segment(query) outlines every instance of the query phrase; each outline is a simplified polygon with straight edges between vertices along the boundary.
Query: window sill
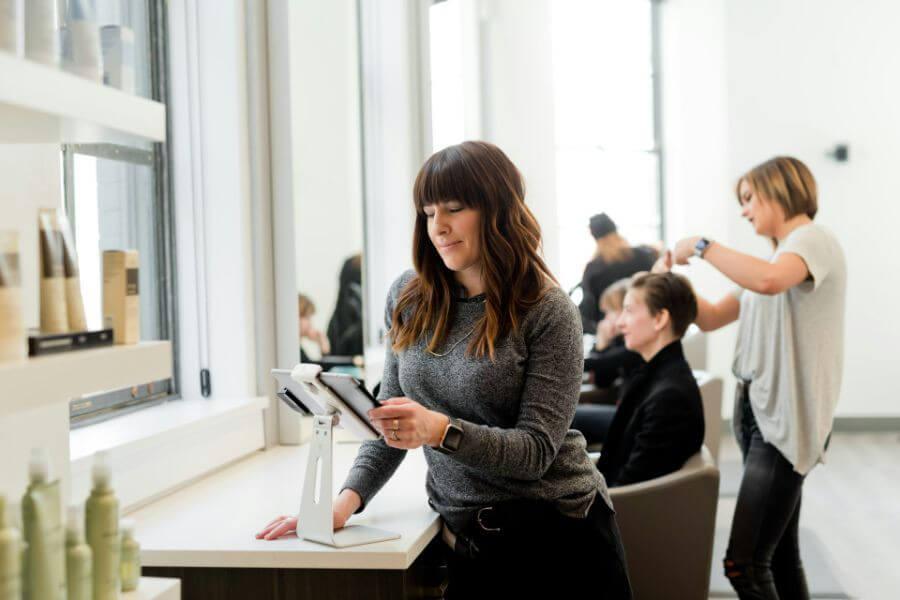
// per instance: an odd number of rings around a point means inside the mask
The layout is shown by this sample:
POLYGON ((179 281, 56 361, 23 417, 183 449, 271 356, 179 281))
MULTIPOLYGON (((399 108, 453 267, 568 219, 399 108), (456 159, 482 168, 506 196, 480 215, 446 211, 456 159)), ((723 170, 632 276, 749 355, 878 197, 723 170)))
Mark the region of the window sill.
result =
POLYGON ((101 450, 108 451, 113 473, 113 485, 119 498, 122 511, 126 512, 168 493, 189 482, 264 447, 263 411, 270 403, 266 397, 207 400, 203 399, 175 400, 103 422, 70 431, 71 497, 75 503, 88 496, 91 485, 90 476, 94 453, 101 450))

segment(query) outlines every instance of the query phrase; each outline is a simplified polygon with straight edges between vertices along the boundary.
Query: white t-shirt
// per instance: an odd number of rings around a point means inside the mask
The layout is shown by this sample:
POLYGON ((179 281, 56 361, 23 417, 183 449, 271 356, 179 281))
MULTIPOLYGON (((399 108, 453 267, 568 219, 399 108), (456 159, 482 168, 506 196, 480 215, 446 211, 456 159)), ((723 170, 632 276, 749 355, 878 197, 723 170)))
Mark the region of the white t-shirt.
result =
MULTIPOLYGON (((842 248, 833 233, 815 223, 796 228, 779 244, 770 260, 774 262, 782 253, 794 253, 805 262, 811 278, 779 294, 765 295, 742 289, 735 292, 740 302, 740 320, 733 369, 736 378, 753 381, 750 387, 750 404, 764 440, 777 448, 798 472, 805 475, 818 462, 824 462, 825 442, 832 428, 834 411, 839 396, 843 366, 846 265, 842 248)), ((740 407, 736 406, 734 422, 735 432, 739 431, 740 407)))

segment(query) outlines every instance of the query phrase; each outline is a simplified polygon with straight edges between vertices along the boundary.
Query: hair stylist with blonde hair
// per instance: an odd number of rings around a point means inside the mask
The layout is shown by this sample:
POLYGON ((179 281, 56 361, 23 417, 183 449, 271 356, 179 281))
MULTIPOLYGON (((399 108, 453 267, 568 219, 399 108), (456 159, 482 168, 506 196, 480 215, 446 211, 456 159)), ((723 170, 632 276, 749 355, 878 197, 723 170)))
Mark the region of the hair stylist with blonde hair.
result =
POLYGON ((735 433, 744 457, 744 472, 733 519, 730 540, 724 563, 726 575, 741 599, 803 599, 809 597, 799 550, 798 531, 803 479, 816 464, 823 461, 841 383, 846 282, 846 268, 843 250, 835 235, 813 221, 817 211, 816 183, 807 166, 795 158, 778 156, 750 170, 737 181, 737 197, 742 213, 757 233, 773 241, 775 248, 770 260, 753 257, 706 238, 692 237, 679 241, 670 255, 661 258, 657 269, 670 268, 672 260, 684 265, 692 255, 703 258, 740 287, 715 304, 698 297, 699 311, 696 323, 706 332, 740 319, 733 371, 739 381, 733 420, 735 433))

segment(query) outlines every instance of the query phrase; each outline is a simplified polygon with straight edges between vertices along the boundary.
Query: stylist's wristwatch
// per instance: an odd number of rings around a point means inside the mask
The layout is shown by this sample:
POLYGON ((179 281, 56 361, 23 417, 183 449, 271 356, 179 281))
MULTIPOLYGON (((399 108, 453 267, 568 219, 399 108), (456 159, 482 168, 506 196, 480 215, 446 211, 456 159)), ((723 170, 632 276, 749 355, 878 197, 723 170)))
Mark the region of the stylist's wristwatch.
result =
POLYGON ((702 258, 709 247, 712 243, 712 240, 702 237, 696 242, 694 249, 694 256, 702 258))
POLYGON ((458 450, 464 434, 462 421, 454 418, 449 418, 449 422, 445 429, 444 433, 439 444, 435 449, 440 452, 446 454, 452 454, 458 450))

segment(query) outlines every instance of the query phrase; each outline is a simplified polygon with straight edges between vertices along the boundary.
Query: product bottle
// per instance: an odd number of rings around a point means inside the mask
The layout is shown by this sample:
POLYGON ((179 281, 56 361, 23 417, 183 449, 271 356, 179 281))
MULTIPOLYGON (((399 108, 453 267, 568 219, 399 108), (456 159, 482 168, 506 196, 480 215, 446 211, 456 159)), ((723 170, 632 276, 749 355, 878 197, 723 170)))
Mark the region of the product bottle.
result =
POLYGON ((0 494, 0 600, 22 600, 21 569, 22 569, 21 538, 19 532, 6 521, 6 497, 0 494))
POLYGON ((121 553, 121 568, 120 566, 122 591, 131 591, 137 588, 141 573, 140 547, 138 542, 134 539, 134 522, 130 519, 123 519, 120 524, 120 528, 122 532, 121 553))
POLYGON ((92 600, 93 581, 92 576, 92 550, 86 543, 83 535, 82 516, 81 512, 77 506, 72 506, 69 510, 66 533, 66 575, 68 600, 92 600))
POLYGON ((59 481, 49 481, 49 456, 46 448, 35 448, 32 453, 29 469, 30 483, 22 500, 22 515, 24 526, 24 536, 29 545, 27 556, 27 585, 30 600, 66 600, 64 539, 61 516, 59 481))
POLYGON ((87 541, 92 550, 93 562, 93 600, 117 600, 119 596, 119 565, 120 553, 118 501, 110 485, 111 471, 105 452, 98 452, 95 457, 95 463, 92 470, 93 488, 86 503, 85 516, 87 541))

